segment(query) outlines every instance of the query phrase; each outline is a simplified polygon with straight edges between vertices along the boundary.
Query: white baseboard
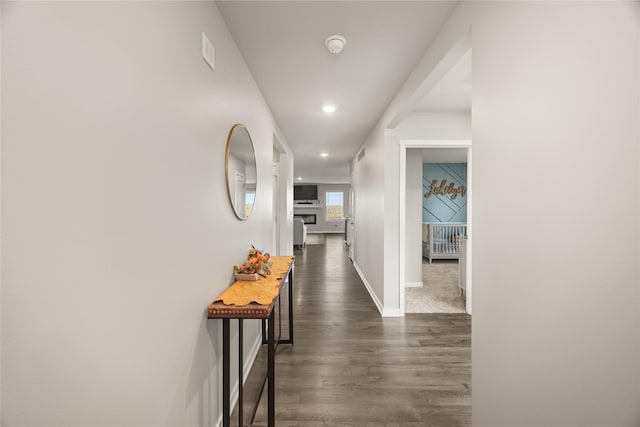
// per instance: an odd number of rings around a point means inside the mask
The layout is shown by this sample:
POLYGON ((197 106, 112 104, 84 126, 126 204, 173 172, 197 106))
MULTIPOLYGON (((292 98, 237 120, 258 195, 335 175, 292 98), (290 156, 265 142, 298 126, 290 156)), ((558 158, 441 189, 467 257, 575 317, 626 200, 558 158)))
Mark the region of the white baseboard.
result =
POLYGON ((361 270, 354 260, 353 266, 363 282, 372 299, 379 311, 381 315, 383 315, 384 309, 382 304, 379 300, 366 278, 361 270))
POLYGON ((382 315, 384 317, 404 317, 404 314, 399 310, 401 309, 384 309, 382 315))
POLYGON ((405 282, 405 288, 419 288, 423 287, 423 282, 419 281, 421 282, 405 282))
MULTIPOLYGON (((249 353, 249 357, 243 369, 244 378, 243 385, 246 381, 249 375, 247 375, 251 370, 262 345, 262 335, 259 333, 249 353)), ((230 407, 233 408, 236 406, 238 400, 239 394, 238 382, 236 381, 231 390, 230 401, 230 407)), ((221 412, 216 423, 216 427, 222 427, 222 412, 221 412)))
POLYGON ((363 282, 372 299, 379 311, 382 317, 403 317, 404 315, 399 308, 397 309, 385 309, 383 305, 378 298, 363 273, 359 267, 356 262, 353 262, 353 266, 363 282))

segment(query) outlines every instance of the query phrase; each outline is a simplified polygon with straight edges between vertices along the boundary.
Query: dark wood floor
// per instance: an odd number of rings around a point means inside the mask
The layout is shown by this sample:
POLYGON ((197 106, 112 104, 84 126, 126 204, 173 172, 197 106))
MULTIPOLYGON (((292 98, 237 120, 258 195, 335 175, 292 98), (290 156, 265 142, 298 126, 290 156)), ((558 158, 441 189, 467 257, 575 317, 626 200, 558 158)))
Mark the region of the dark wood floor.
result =
MULTIPOLYGON (((471 320, 467 314, 412 314, 402 318, 382 318, 374 305, 348 257, 348 249, 344 244, 342 235, 327 235, 323 244, 307 245, 306 249, 296 249, 294 280, 295 346, 278 346, 276 361, 276 423, 278 427, 349 426, 471 426, 471 320)), ((254 425, 266 425, 263 398, 254 425)))

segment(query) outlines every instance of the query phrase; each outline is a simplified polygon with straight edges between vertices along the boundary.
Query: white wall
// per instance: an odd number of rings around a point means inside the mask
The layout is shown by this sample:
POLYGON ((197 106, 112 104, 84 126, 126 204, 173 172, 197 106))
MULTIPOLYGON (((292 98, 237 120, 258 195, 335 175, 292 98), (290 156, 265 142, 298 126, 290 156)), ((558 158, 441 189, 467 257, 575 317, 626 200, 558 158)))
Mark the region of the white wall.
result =
MULTIPOLYGON (((242 261, 250 244, 269 249, 272 244, 272 150, 275 125, 264 101, 213 2, 42 2, 2 2, 2 371, 3 425, 20 426, 189 426, 214 425, 220 417, 221 321, 206 321, 206 305, 232 281, 232 265, 242 261), (248 221, 237 220, 227 201, 224 171, 225 140, 232 124, 245 123, 256 147, 259 180, 256 206, 248 221), (215 45, 217 70, 213 73, 200 57, 200 41, 203 30, 215 45)), ((258 322, 246 322, 246 355, 258 332, 258 322)))
MULTIPOLYGON (((517 2, 468 2, 459 6, 389 107, 364 147, 376 147, 373 163, 384 159, 384 183, 374 182, 366 191, 384 193, 385 214, 376 209, 364 219, 368 224, 385 222, 384 249, 394 245, 393 231, 398 229, 392 192, 398 180, 395 139, 390 137, 384 151, 378 148, 384 141, 383 128, 414 102, 426 78, 450 49, 458 49, 473 26, 473 182, 474 188, 473 307, 473 426, 637 426, 640 421, 640 366, 640 310, 638 228, 639 166, 639 71, 638 3, 598 2, 537 3, 517 2), (545 221, 546 213, 553 208, 556 221, 545 221), (518 209, 518 216, 493 214, 518 209), (613 224, 623 224, 624 232, 617 232, 613 224)), ((392 247, 385 254, 384 311, 387 292, 399 286, 392 263, 398 258, 392 247)), ((360 263, 380 262, 379 257, 368 257, 360 263)))
POLYGON ((638 218, 639 81, 638 26, 632 15, 632 3, 602 3, 489 4, 477 11, 473 23, 474 242, 473 397, 473 423, 479 426, 548 425, 579 426, 637 426, 640 422, 640 320, 637 264, 639 231, 637 222, 626 219, 638 218), (518 211, 519 215, 493 215, 504 209, 518 211), (552 209, 555 217, 552 223, 543 220, 552 209), (625 232, 617 233, 615 224, 624 226, 625 232), (507 203, 503 194, 513 195, 507 203))
POLYGON ((385 163, 383 137, 376 137, 383 131, 376 128, 366 141, 364 156, 359 160, 354 158, 351 165, 352 177, 352 185, 354 193, 354 223, 353 260, 354 266, 359 273, 379 310, 383 313, 384 287, 384 278, 385 242, 383 234, 384 228, 384 193, 380 191, 384 184, 385 163))
POLYGON ((281 255, 293 255, 293 193, 294 171, 294 156, 290 148, 286 143, 286 139, 277 127, 274 131, 274 146, 279 152, 279 177, 278 181, 279 189, 279 202, 276 208, 278 211, 278 216, 280 223, 278 232, 280 233, 279 240, 279 246, 274 253, 281 255))
POLYGON ((422 149, 408 149, 406 161, 406 228, 407 230, 405 244, 405 286, 416 287, 420 287, 423 285, 422 280, 422 205, 423 191, 422 193, 423 170, 422 149))
POLYGON ((449 139, 458 140, 470 140, 472 136, 471 121, 471 114, 463 112, 416 112, 408 115, 394 128, 394 136, 400 139, 424 139, 445 140, 449 139))
POLYGON ((294 172, 294 176, 302 178, 302 180, 296 180, 296 183, 315 183, 319 182, 335 184, 344 184, 350 182, 350 177, 349 162, 331 162, 327 163, 315 160, 303 162, 294 172))

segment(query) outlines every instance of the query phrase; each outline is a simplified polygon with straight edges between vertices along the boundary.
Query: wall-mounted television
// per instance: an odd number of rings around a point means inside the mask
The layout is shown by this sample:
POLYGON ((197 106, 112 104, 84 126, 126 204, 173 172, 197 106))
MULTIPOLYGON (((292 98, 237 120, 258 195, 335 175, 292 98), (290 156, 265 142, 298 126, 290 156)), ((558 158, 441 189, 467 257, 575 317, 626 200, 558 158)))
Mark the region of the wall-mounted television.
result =
POLYGON ((294 185, 294 201, 318 201, 318 194, 317 185, 304 185, 294 185))

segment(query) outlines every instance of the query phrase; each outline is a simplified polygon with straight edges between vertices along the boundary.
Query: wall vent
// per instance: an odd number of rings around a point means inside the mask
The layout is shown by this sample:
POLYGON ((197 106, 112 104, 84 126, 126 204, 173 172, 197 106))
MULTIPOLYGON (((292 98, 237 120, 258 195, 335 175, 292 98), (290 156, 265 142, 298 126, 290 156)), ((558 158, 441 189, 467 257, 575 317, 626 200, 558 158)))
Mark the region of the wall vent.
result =
POLYGON ((361 148, 363 149, 359 152, 357 156, 357 160, 358 162, 364 157, 365 153, 365 148, 361 148))

